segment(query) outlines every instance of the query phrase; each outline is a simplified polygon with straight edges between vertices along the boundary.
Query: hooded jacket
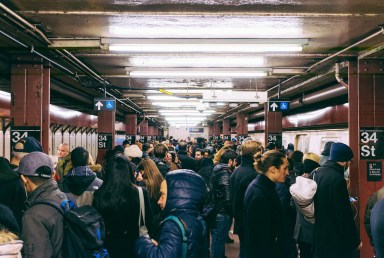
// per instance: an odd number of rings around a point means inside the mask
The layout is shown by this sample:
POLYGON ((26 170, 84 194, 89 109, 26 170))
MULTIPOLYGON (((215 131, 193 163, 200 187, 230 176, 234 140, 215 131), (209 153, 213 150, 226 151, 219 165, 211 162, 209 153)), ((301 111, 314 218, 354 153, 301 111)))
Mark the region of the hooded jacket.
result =
POLYGON ((55 180, 53 179, 49 179, 33 191, 29 196, 27 202, 27 209, 24 214, 22 224, 22 240, 24 241, 23 252, 23 257, 28 258, 32 258, 36 257, 43 258, 61 258, 62 256, 61 249, 64 235, 63 220, 62 214, 52 206, 44 204, 38 204, 31 206, 34 202, 44 201, 53 202, 60 204, 63 200, 67 199, 66 195, 60 191, 55 180))
POLYGON ((74 167, 70 169, 68 173, 64 177, 62 187, 63 192, 68 193, 69 198, 79 206, 86 205, 92 205, 93 192, 100 188, 100 187, 103 182, 101 179, 97 178, 96 174, 91 170, 89 166, 80 166, 78 167, 74 167))
MULTIPOLYGON (((204 236, 203 224, 200 216, 199 209, 203 200, 205 186, 202 178, 197 174, 189 170, 180 169, 167 173, 166 179, 168 190, 167 200, 164 212, 164 216, 174 215, 180 219, 185 226, 188 240, 187 241, 188 248, 187 257, 192 258, 202 258, 206 252, 206 240, 204 236)), ((135 247, 136 253, 138 258, 149 257, 165 258, 178 257, 182 257, 182 233, 180 229, 174 221, 166 221, 161 224, 160 231, 156 239, 158 246, 152 243, 148 237, 141 236, 136 242, 135 247)))

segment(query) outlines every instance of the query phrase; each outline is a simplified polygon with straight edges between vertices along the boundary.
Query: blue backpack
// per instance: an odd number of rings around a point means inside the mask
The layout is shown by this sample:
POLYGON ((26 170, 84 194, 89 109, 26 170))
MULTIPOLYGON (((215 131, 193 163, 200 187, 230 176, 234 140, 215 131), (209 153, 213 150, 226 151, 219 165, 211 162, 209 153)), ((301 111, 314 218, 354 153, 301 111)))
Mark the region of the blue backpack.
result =
POLYGON ((179 227, 182 233, 182 257, 180 258, 187 258, 188 245, 188 238, 186 234, 186 230, 185 226, 179 218, 173 215, 170 215, 166 217, 161 223, 163 223, 170 220, 175 222, 179 227))
POLYGON ((110 258, 107 250, 103 248, 103 245, 105 237, 105 230, 103 218, 95 208, 89 205, 85 205, 77 208, 71 200, 64 200, 60 205, 57 203, 46 201, 40 201, 32 203, 31 206, 38 204, 43 204, 51 206, 60 212, 64 218, 64 234, 62 248, 62 257, 71 258, 110 258))

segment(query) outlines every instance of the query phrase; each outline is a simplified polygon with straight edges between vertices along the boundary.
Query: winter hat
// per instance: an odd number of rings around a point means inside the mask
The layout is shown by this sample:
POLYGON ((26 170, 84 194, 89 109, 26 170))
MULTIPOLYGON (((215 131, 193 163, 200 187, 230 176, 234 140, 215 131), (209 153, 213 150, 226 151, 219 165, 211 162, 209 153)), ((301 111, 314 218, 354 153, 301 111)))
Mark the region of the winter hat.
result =
POLYGON ((54 169, 53 163, 50 157, 46 154, 45 153, 36 151, 36 152, 29 153, 29 154, 22 158, 20 162, 20 166, 13 171, 15 171, 22 175, 33 177, 36 177, 51 178, 53 173, 54 169), (43 169, 46 168, 48 169, 43 169))
POLYGON ((16 234, 18 234, 20 233, 20 229, 18 224, 13 214, 13 213, 7 206, 0 204, 0 229, 5 229, 16 234))
POLYGON ((353 157, 353 153, 351 148, 347 145, 343 143, 337 142, 339 143, 334 143, 331 145, 329 161, 330 160, 337 162, 345 162, 350 161, 353 157))
POLYGON ((308 174, 312 172, 315 169, 321 166, 316 162, 310 159, 305 159, 303 163, 303 171, 304 173, 308 173, 308 174))
POLYGON ((329 141, 328 143, 327 141, 321 154, 321 155, 325 156, 329 156, 330 155, 330 151, 331 147, 334 142, 333 141, 329 141))
POLYGON ((142 152, 138 146, 136 145, 130 145, 129 147, 125 148, 124 153, 127 156, 133 158, 141 158, 142 156, 142 152))

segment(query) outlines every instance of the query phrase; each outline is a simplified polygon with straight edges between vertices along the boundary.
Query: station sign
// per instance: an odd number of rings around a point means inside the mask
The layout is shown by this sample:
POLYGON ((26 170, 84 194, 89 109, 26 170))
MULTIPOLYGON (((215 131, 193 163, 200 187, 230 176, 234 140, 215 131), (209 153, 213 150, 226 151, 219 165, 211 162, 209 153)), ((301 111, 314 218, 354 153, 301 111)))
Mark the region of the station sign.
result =
POLYGON ((190 133, 203 133, 204 132, 204 128, 198 127, 192 127, 194 128, 190 127, 189 130, 190 133))
POLYGON ((148 142, 148 136, 144 135, 146 136, 140 136, 140 137, 139 141, 143 144, 148 142))
POLYGON ((38 126, 11 126, 10 131, 10 140, 11 150, 12 150, 14 146, 20 139, 28 137, 33 137, 38 141, 40 142, 41 138, 40 136, 41 134, 41 128, 38 126))
POLYGON ((226 141, 230 141, 231 137, 231 135, 223 135, 223 140, 226 141))
POLYGON ((382 162, 376 162, 368 161, 367 164, 367 181, 371 181, 375 182, 379 181, 380 183, 382 180, 382 162))
POLYGON ((219 135, 216 135, 212 137, 214 138, 212 139, 216 140, 220 140, 221 139, 219 135))
POLYGON ((360 158, 361 160, 378 159, 384 159, 384 127, 361 127, 360 130, 360 158))
POLYGON ((244 139, 248 137, 248 135, 246 134, 240 134, 242 135, 238 135, 237 138, 238 142, 241 143, 245 140, 244 139))
POLYGON ((126 135, 126 140, 128 140, 130 145, 135 144, 136 140, 136 135, 126 135))
POLYGON ((115 99, 111 98, 94 98, 94 110, 101 111, 115 111, 116 109, 116 103, 115 99))
POLYGON ((288 111, 289 109, 289 102, 288 100, 276 99, 270 99, 268 102, 268 108, 269 112, 281 112, 288 111))
POLYGON ((267 141, 268 143, 272 143, 276 145, 274 146, 282 146, 282 133, 268 133, 267 141))
POLYGON ((98 149, 101 150, 107 150, 112 149, 112 138, 113 138, 111 133, 99 133, 98 136, 98 149))

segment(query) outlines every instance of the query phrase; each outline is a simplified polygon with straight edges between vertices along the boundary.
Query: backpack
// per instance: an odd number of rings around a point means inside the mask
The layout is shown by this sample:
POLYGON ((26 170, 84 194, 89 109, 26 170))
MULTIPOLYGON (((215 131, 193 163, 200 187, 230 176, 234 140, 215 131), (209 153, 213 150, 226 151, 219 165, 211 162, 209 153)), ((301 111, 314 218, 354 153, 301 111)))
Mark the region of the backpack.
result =
POLYGON ((54 208, 62 214, 64 218, 64 232, 62 248, 62 256, 68 258, 110 258, 107 250, 103 248, 103 245, 105 237, 105 230, 103 218, 95 208, 89 205, 78 207, 70 200, 64 200, 60 205, 57 203, 46 201, 40 201, 32 203, 31 206, 38 204, 43 204, 48 205, 54 208))
POLYGON ((161 224, 165 222, 170 220, 175 222, 179 227, 182 233, 182 254, 181 258, 185 258, 187 257, 188 245, 187 247, 188 238, 186 234, 186 229, 184 223, 177 217, 173 215, 168 215, 161 223, 161 224))

